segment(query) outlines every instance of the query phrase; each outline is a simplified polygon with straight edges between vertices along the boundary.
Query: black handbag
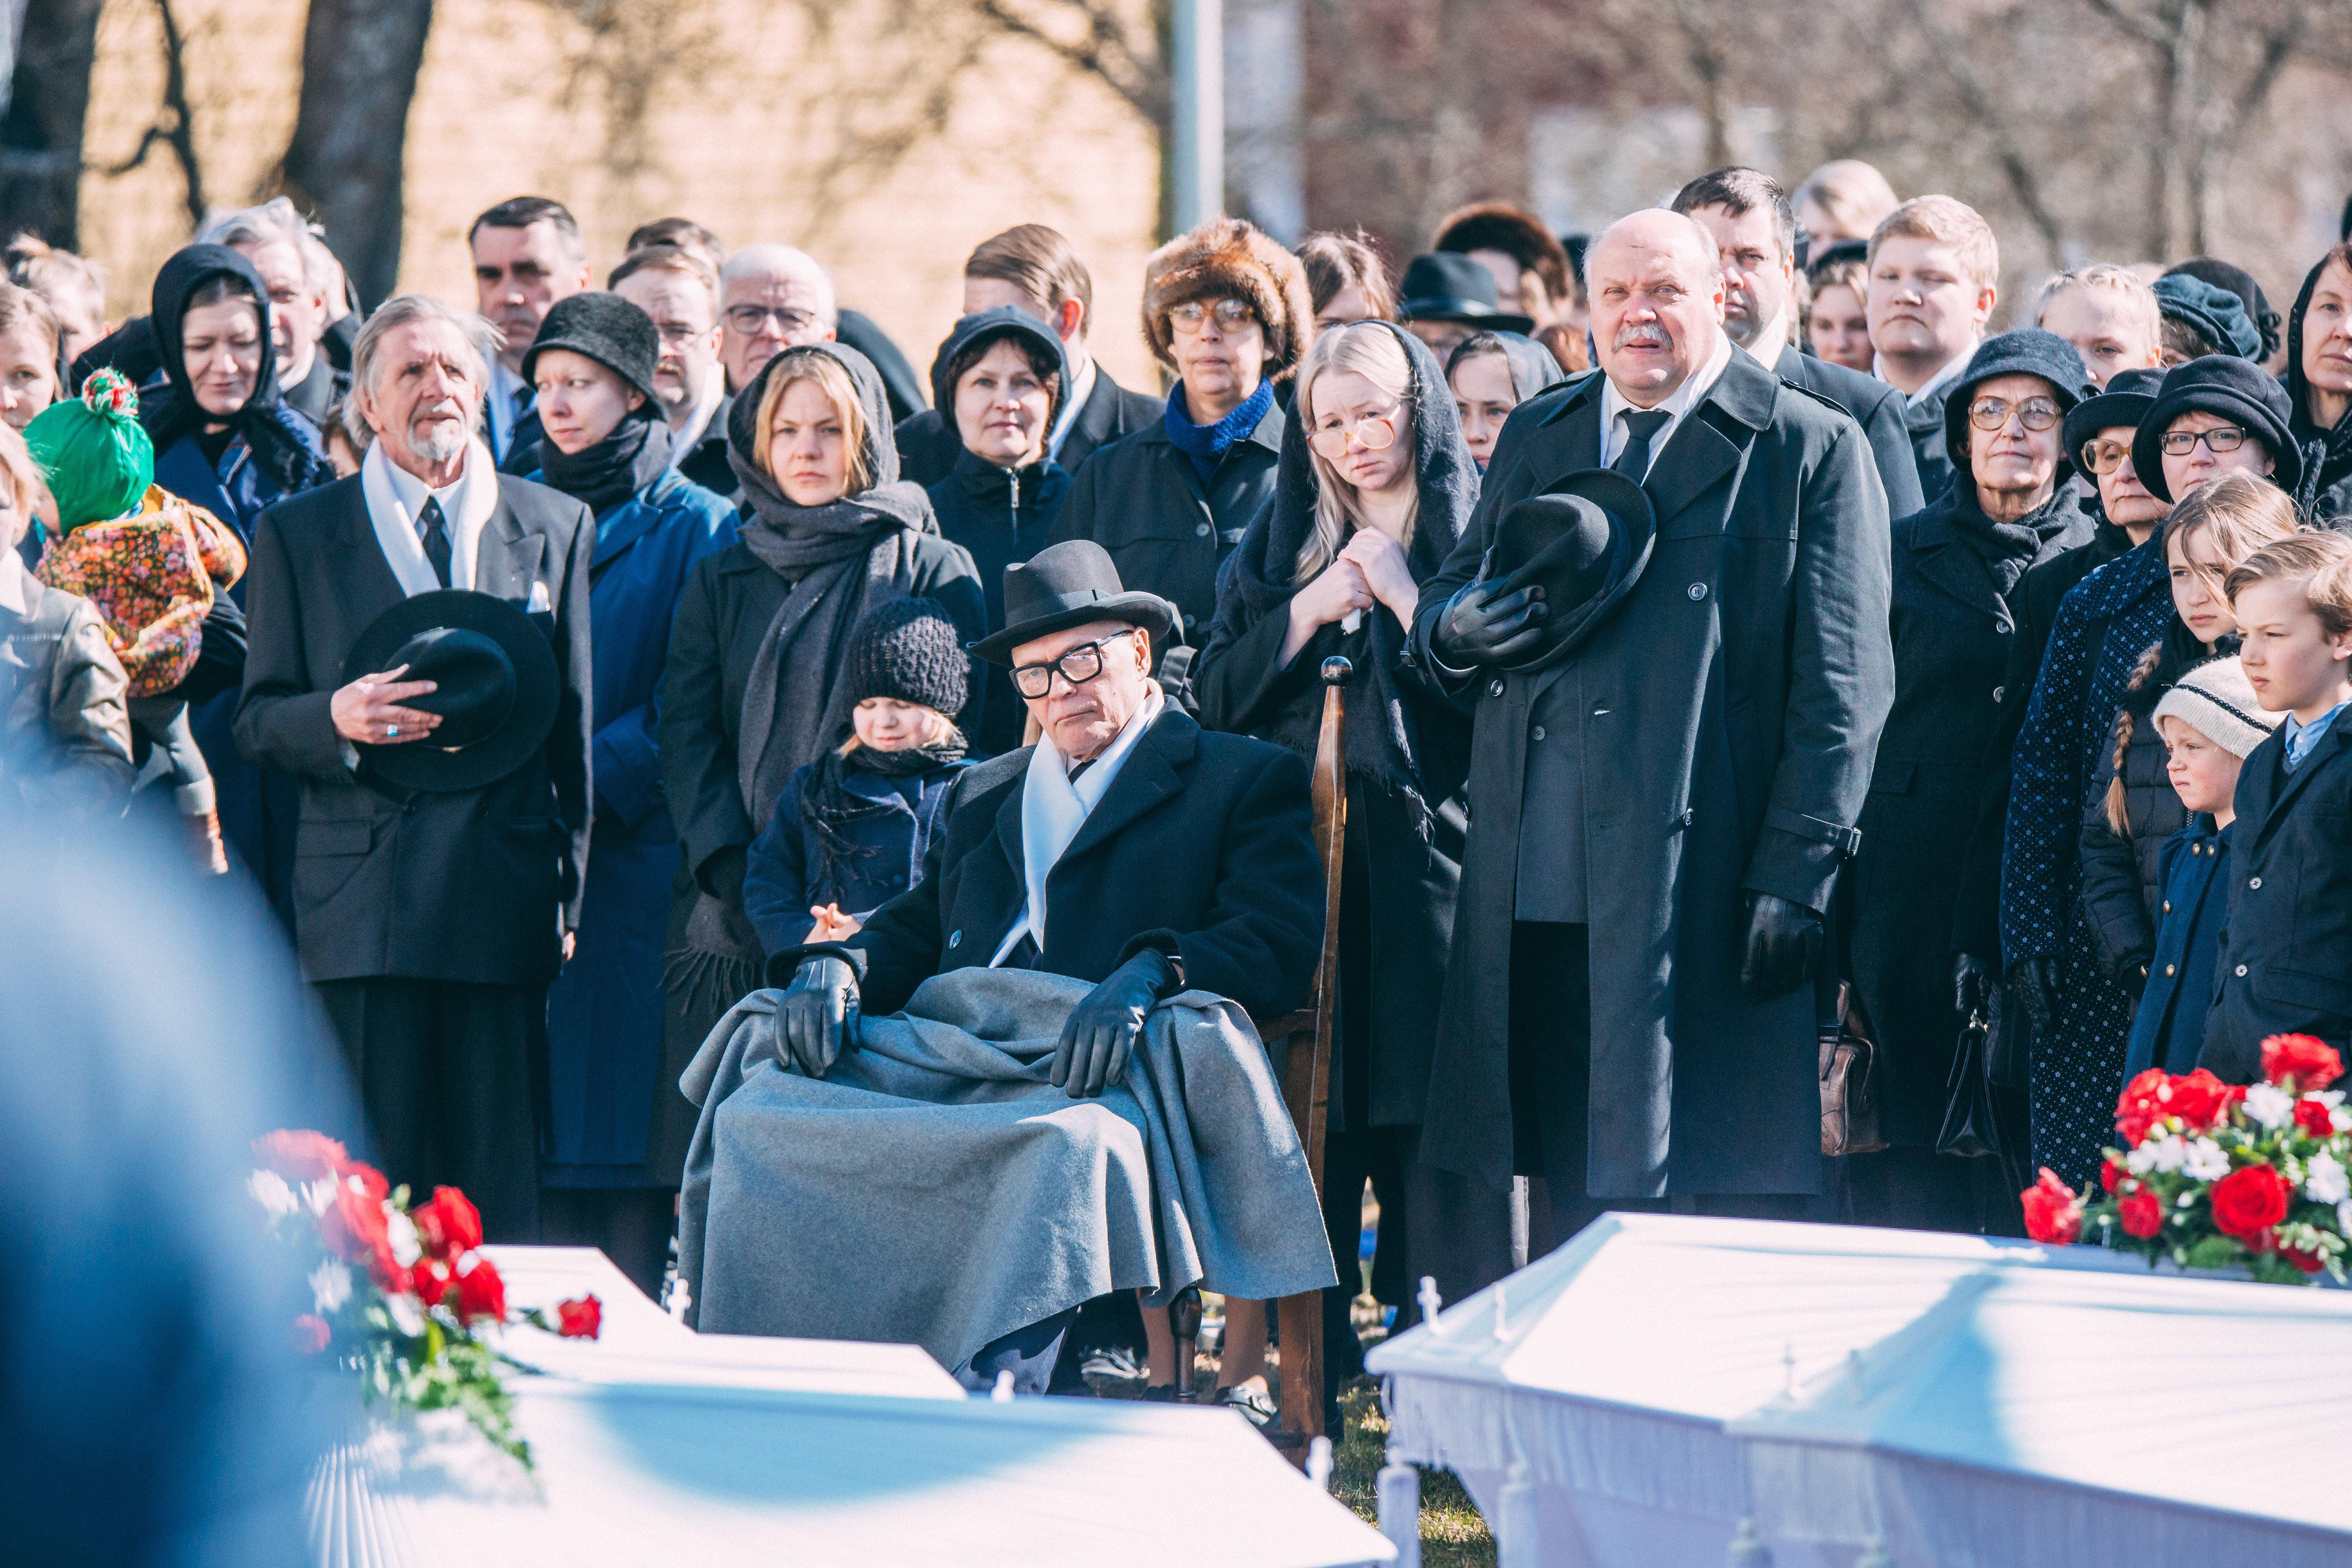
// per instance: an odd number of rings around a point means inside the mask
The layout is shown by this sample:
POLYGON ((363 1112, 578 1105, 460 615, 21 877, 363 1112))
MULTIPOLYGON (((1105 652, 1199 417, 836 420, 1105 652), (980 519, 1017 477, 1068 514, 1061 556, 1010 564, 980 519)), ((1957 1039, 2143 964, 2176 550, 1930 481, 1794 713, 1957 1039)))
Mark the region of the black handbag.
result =
POLYGON ((1936 1143, 1937 1152, 1969 1159, 2000 1154, 2002 1147, 1994 1110, 1993 1088, 1989 1069, 1989 1027, 1981 1015, 1971 1014, 1961 1031, 1948 1082, 1945 1114, 1936 1143))

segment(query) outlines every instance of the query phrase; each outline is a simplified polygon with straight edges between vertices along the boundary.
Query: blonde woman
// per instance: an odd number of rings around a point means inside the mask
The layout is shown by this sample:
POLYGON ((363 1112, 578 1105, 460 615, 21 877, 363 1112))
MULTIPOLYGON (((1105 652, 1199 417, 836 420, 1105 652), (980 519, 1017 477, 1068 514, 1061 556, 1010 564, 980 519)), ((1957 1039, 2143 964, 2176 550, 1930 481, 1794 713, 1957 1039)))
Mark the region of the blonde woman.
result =
MULTIPOLYGON (((1382 1201, 1374 1290, 1410 1313, 1406 1281, 1433 1274, 1449 1300, 1509 1270, 1509 1198, 1416 1162, 1465 825, 1462 794, 1469 750, 1466 721, 1402 659, 1421 584, 1441 565, 1473 510, 1479 479, 1451 393, 1431 352, 1402 328, 1368 321, 1323 333, 1304 358, 1273 500, 1254 521, 1228 569, 1198 675, 1203 722, 1314 754, 1323 699, 1319 667, 1335 653, 1354 664, 1345 689, 1349 812, 1339 929, 1339 1046, 1334 1064, 1325 1186, 1326 1218, 1336 1256, 1352 1257, 1367 1177, 1382 1201)), ((1229 1401, 1248 1405, 1264 1334, 1231 1310, 1222 1380, 1229 1401)), ((1327 1379, 1349 1376, 1355 1365, 1345 1312, 1352 1279, 1327 1297, 1327 1379)))
MULTIPOLYGON (((854 629, 874 605, 906 595, 937 599, 968 643, 985 636, 985 603, 970 553, 940 536, 926 492, 901 479, 883 384, 872 364, 854 349, 830 342, 785 349, 770 360, 728 411, 729 462, 744 492, 735 542, 701 560, 688 576, 672 625, 657 723, 663 787, 691 877, 674 912, 665 974, 665 1058, 681 1068, 724 1010, 759 984, 763 952, 741 898, 749 849, 794 772, 851 736, 853 702, 846 697, 846 653, 854 629)), ((664 1103, 674 1115, 652 1157, 664 1181, 675 1181, 691 1128, 690 1106, 674 1094, 664 1103)), ((971 681, 972 700, 957 718, 967 734, 975 727, 981 682, 971 681)))

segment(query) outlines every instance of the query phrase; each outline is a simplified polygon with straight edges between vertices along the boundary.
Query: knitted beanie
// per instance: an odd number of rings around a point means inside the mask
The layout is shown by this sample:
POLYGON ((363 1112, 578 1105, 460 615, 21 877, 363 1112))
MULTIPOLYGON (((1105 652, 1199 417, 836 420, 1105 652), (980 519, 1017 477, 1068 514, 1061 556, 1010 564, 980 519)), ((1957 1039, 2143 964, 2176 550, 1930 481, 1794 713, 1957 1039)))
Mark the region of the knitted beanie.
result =
POLYGON ((661 346, 657 330, 645 311, 630 300, 611 292, 587 291, 560 299, 551 307, 520 366, 525 383, 532 382, 539 355, 554 348, 576 353, 609 369, 654 405, 659 402, 653 381, 661 346))
POLYGON ((846 697, 851 707, 869 698, 885 698, 928 707, 951 719, 964 706, 968 689, 968 661, 961 637, 941 604, 929 598, 905 596, 890 599, 865 615, 853 633, 846 656, 846 697))
POLYGON ((64 531, 122 516, 139 502, 154 480, 154 450, 150 437, 138 418, 138 398, 130 380, 110 367, 90 375, 79 397, 54 404, 32 419, 24 431, 25 440, 58 502, 59 528, 64 531))
POLYGON ((2277 728, 2284 715, 2263 710, 2237 657, 2209 659, 2187 671, 2155 706, 2154 720, 2175 717, 2236 757, 2244 758, 2277 728))

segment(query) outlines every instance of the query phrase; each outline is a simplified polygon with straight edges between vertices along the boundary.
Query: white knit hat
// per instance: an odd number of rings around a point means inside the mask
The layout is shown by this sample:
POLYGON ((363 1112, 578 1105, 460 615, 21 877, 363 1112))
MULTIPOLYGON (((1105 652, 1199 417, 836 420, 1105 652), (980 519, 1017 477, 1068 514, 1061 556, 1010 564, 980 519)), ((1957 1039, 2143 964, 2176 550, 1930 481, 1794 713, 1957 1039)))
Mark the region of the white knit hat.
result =
POLYGON ((2168 716, 2177 718, 2241 760, 2245 757, 2279 725, 2284 715, 2263 710, 2237 657, 2211 658, 2189 669, 2158 701, 2152 716, 2157 722, 2168 716))

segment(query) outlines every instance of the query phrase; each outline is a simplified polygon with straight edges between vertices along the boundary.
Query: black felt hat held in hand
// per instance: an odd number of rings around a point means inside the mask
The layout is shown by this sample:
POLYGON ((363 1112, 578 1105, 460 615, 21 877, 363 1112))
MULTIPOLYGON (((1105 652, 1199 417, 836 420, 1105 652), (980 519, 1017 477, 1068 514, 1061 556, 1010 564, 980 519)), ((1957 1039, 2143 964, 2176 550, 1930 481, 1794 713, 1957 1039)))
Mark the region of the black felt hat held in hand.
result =
POLYGON ((355 640, 342 671, 345 683, 405 666, 400 680, 433 680, 437 689, 408 700, 406 706, 442 716, 433 733, 415 742, 358 745, 366 770, 387 782, 418 790, 446 794, 482 787, 512 772, 542 746, 552 727, 561 694, 561 677, 549 638, 520 607, 493 595, 465 590, 441 590, 407 598, 378 617, 355 640))
POLYGON ((1647 563, 1657 532, 1654 510, 1646 492, 1626 476, 1609 468, 1591 468, 1566 475, 1545 491, 1513 503, 1497 521, 1484 573, 1491 593, 1497 596, 1538 584, 1544 589, 1548 632, 1534 654, 1517 663, 1500 667, 1514 674, 1541 668, 1590 638, 1611 612, 1631 594, 1647 563))

